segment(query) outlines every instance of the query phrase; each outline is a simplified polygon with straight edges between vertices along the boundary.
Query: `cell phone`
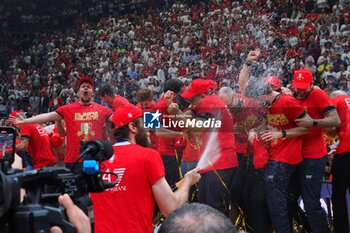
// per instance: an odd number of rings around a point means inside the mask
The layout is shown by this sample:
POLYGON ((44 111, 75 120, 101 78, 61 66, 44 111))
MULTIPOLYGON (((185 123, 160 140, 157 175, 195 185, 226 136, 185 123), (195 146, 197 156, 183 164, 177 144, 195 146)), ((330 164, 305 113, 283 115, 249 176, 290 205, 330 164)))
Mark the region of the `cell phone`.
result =
POLYGON ((16 132, 15 128, 11 127, 0 127, 0 162, 3 162, 8 161, 10 165, 11 164, 12 164, 14 160, 15 148, 16 136, 16 132))

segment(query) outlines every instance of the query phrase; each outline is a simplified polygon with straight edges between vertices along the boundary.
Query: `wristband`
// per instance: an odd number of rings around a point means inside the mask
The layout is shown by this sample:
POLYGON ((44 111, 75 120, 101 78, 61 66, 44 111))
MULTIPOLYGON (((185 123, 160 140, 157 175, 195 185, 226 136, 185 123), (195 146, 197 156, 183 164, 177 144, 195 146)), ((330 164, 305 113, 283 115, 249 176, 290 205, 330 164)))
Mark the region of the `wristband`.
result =
POLYGON ((313 126, 318 126, 318 121, 314 120, 313 121, 313 126))
POLYGON ((287 134, 288 133, 284 130, 280 131, 282 132, 282 138, 286 138, 287 134))

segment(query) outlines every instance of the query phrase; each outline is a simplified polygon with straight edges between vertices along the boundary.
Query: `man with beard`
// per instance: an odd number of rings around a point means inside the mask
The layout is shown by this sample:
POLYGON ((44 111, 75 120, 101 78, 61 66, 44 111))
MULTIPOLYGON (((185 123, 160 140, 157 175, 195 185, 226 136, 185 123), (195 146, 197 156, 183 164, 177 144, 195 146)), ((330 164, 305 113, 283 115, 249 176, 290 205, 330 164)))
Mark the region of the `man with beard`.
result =
POLYGON ((120 107, 114 114, 112 121, 115 126, 115 138, 117 142, 114 146, 114 155, 102 165, 104 174, 102 179, 106 182, 115 182, 117 179, 117 185, 100 193, 91 194, 94 205, 95 225, 95 233, 110 232, 136 232, 141 233, 143 232, 152 233, 152 219, 155 201, 161 212, 166 216, 171 212, 183 204, 187 202, 190 187, 199 181, 200 177, 198 173, 198 169, 191 170, 185 175, 183 185, 175 192, 172 191, 164 176, 165 175, 164 168, 160 154, 156 151, 146 147, 150 145, 148 134, 143 127, 142 115, 142 110, 131 104, 120 107))
POLYGON ((78 91, 79 101, 66 105, 60 107, 55 111, 38 115, 30 118, 25 119, 19 115, 16 117, 10 119, 15 125, 30 124, 42 124, 51 121, 55 121, 64 119, 66 123, 66 129, 67 143, 65 161, 67 167, 71 167, 76 161, 80 153, 80 145, 90 140, 101 139, 103 138, 103 127, 106 121, 111 119, 112 115, 112 111, 108 108, 98 104, 92 101, 93 93, 94 93, 92 80, 87 77, 82 77, 79 81, 78 85, 79 89, 78 91))
POLYGON ((292 86, 295 90, 295 96, 306 109, 309 116, 301 119, 297 119, 296 123, 298 126, 311 128, 310 132, 304 136, 302 148, 303 161, 298 168, 298 176, 300 184, 301 194, 304 204, 306 215, 312 231, 317 233, 328 232, 327 219, 326 215, 320 203, 320 196, 324 172, 327 160, 327 152, 324 137, 324 128, 339 127, 340 125, 340 120, 336 109, 332 104, 330 99, 326 92, 318 88, 313 86, 313 79, 311 71, 305 69, 295 70, 294 77, 292 86))

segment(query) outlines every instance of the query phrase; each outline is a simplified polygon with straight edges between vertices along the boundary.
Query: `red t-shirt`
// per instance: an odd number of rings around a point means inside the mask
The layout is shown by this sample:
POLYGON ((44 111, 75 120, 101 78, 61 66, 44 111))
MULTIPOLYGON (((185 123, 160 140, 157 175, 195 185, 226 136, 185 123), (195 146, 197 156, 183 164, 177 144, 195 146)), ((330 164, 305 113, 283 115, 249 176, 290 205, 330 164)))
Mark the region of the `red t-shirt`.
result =
MULTIPOLYGON (((211 95, 203 99, 200 105, 197 109, 197 116, 205 115, 210 114, 216 119, 221 119, 221 128, 217 129, 217 135, 216 142, 219 143, 219 150, 218 155, 213 156, 218 156, 218 160, 213 164, 213 167, 210 166, 206 169, 202 170, 202 172, 206 172, 212 170, 221 170, 231 168, 239 166, 238 165, 237 157, 235 147, 235 140, 233 118, 225 104, 217 95, 211 95)), ((202 145, 200 151, 201 157, 204 152, 208 142, 211 132, 206 132, 201 135, 202 145)))
POLYGON ((239 100, 239 105, 229 109, 235 120, 235 124, 240 127, 243 127, 246 133, 235 133, 236 152, 246 154, 248 145, 248 136, 247 134, 249 131, 251 129, 258 126, 261 121, 261 117, 263 114, 261 113, 262 109, 259 105, 257 105, 254 99, 248 98, 241 94, 237 93, 235 94, 239 100))
POLYGON ((294 36, 296 36, 300 33, 299 32, 298 28, 295 27, 293 28, 288 29, 288 33, 294 36))
MULTIPOLYGON (((175 156, 175 148, 176 138, 172 138, 158 137, 157 143, 158 143, 157 149, 158 147, 158 151, 162 156, 164 155, 171 156, 175 156)), ((164 116, 164 115, 168 115, 167 106, 163 96, 161 98, 156 105, 156 109, 162 114, 161 118, 165 117, 164 116)), ((170 130, 174 130, 178 131, 178 129, 172 128, 166 128, 170 130)))
MULTIPOLYGON (((157 140, 158 140, 154 130, 148 130, 148 131, 150 134, 151 148, 158 151, 158 145, 157 140)), ((143 113, 146 112, 156 112, 156 103, 152 102, 151 101, 151 105, 147 108, 142 109, 143 113)), ((137 107, 141 108, 141 106, 139 102, 136 106, 137 107)))
POLYGON ((336 108, 341 121, 341 125, 340 128, 337 128, 338 133, 340 142, 338 146, 337 147, 335 154, 338 154, 350 151, 350 96, 348 95, 339 95, 341 96, 336 96, 332 98, 331 102, 336 108))
POLYGON ((130 103, 125 97, 118 95, 116 95, 113 101, 113 111, 115 111, 119 108, 125 105, 131 104, 130 103))
POLYGON ((194 135, 190 133, 189 133, 187 137, 187 143, 182 155, 182 161, 187 162, 194 162, 199 160, 200 154, 200 137, 194 135))
MULTIPOLYGON (((331 101, 329 97, 326 92, 325 92, 319 88, 314 88, 308 96, 303 100, 301 100, 301 104, 305 107, 308 114, 311 118, 316 119, 322 119, 327 112, 332 108, 331 101)), ((308 133, 303 137, 303 143, 302 152, 304 158, 321 158, 327 154, 326 145, 324 138, 324 130, 319 127, 312 127, 308 133)))
POLYGON ((47 166, 52 166, 56 164, 56 157, 53 152, 51 146, 50 142, 50 138, 45 129, 41 125, 37 124, 26 124, 21 126, 21 140, 29 140, 28 149, 29 155, 30 153, 32 157, 33 165, 34 169, 38 169, 47 166))
POLYGON ((76 102, 71 104, 60 107, 55 111, 65 119, 67 140, 65 162, 75 162, 78 157, 80 153, 80 141, 86 142, 92 140, 99 139, 103 139, 103 128, 106 121, 113 112, 107 107, 98 104, 94 102, 92 104, 85 106, 78 102, 76 102))
MULTIPOLYGON (((145 148, 135 144, 130 144, 127 142, 121 142, 114 145, 114 154, 109 160, 104 162, 102 166, 104 172, 111 172, 117 174, 118 178, 118 182, 116 186, 101 193, 92 193, 91 196, 94 206, 95 228, 95 233, 127 233, 152 233, 152 220, 155 201, 153 196, 152 187, 165 173, 163 164, 159 153, 154 150, 149 148, 145 148)), ((104 182, 115 182, 116 176, 105 174, 103 177, 104 182)))
MULTIPOLYGON (((281 94, 271 105, 268 111, 267 118, 268 124, 274 127, 279 130, 285 130, 297 127, 295 120, 304 113, 304 109, 299 101, 292 96, 281 94)), ((271 141, 271 155, 270 160, 278 161, 289 164, 299 164, 302 160, 302 155, 301 151, 302 147, 303 139, 302 137, 295 137, 291 138, 281 138, 271 141)))

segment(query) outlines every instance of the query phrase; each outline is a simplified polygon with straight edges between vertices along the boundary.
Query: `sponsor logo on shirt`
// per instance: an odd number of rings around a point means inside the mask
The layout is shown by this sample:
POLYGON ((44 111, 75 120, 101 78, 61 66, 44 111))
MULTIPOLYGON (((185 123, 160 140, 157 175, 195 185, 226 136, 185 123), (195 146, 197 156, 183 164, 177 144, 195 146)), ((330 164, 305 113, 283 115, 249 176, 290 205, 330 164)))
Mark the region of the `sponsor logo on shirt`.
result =
POLYGON ((98 112, 85 112, 81 113, 75 113, 74 118, 74 120, 79 121, 94 120, 98 120, 98 112))
POLYGON ((95 133, 92 129, 92 123, 81 123, 80 129, 81 130, 77 132, 77 136, 80 137, 82 135, 84 135, 83 140, 86 141, 89 139, 89 135, 94 136, 95 134, 95 133))
POLYGON ((283 114, 268 114, 267 117, 268 123, 272 125, 284 125, 288 124, 288 120, 286 116, 283 114))
POLYGON ((116 168, 112 171, 109 169, 106 170, 102 177, 102 180, 105 182, 116 182, 116 185, 112 188, 105 190, 108 191, 115 191, 113 192, 120 191, 126 191, 126 185, 120 185, 126 170, 126 168, 116 168))

